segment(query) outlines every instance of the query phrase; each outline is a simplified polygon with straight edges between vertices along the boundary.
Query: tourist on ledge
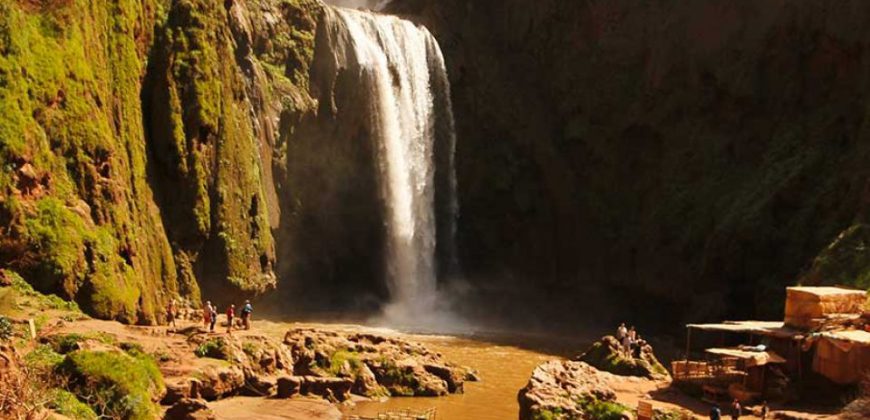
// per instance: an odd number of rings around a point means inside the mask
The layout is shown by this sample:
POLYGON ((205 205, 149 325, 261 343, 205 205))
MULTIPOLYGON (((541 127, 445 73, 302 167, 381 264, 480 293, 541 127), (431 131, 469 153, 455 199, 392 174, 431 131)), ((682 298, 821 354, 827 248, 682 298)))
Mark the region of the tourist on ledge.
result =
POLYGON ((203 312, 202 316, 203 318, 204 328, 208 328, 211 323, 211 321, 213 309, 212 305, 210 301, 207 301, 203 308, 203 312))
POLYGON ((231 334, 233 326, 234 318, 235 306, 236 305, 232 304, 228 307, 226 314, 227 320, 227 334, 231 334))
POLYGON ((176 303, 175 299, 172 299, 167 306, 166 309, 167 325, 174 329, 172 330, 177 330, 176 317, 176 303))
POLYGON ((214 332, 214 330, 218 315, 216 307, 209 302, 208 308, 210 317, 210 321, 209 328, 210 332, 214 332))
POLYGON ((252 316, 253 308, 249 300, 246 300, 241 312, 243 325, 245 330, 250 330, 251 316, 252 316))

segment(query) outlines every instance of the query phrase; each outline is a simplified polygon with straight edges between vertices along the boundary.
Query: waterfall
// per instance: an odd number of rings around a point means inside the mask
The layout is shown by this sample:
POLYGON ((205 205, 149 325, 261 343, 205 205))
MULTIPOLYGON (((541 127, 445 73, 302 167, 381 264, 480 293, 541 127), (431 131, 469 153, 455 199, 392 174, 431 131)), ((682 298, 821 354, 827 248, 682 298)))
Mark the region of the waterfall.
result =
POLYGON ((329 6, 321 30, 328 38, 331 63, 314 65, 351 79, 344 82, 353 85, 353 96, 362 97, 367 117, 365 124, 368 136, 374 144, 381 196, 385 206, 386 252, 387 279, 391 300, 385 310, 386 318, 401 322, 429 314, 434 310, 437 293, 436 262, 435 151, 437 147, 449 154, 446 160, 448 168, 439 168, 446 181, 450 217, 440 228, 455 232, 454 220, 458 211, 453 163, 455 143, 454 124, 449 95, 449 83, 441 50, 433 36, 424 28, 397 17, 329 6))

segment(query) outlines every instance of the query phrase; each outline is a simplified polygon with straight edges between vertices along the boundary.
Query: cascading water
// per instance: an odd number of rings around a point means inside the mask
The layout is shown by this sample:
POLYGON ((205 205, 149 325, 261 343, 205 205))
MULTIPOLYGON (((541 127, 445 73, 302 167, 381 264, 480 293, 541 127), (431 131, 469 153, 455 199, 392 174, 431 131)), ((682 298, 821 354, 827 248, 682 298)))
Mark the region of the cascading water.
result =
POLYGON ((367 131, 374 143, 381 194, 385 207, 387 240, 386 263, 391 302, 385 309, 385 316, 392 322, 418 321, 434 312, 437 297, 436 274, 435 150, 437 140, 448 154, 448 168, 438 168, 447 173, 450 219, 442 228, 454 232, 454 221, 458 207, 454 191, 453 150, 455 146, 454 125, 449 96, 449 85, 442 53, 434 37, 424 28, 396 17, 342 8, 327 8, 324 23, 332 61, 324 66, 334 73, 341 73, 353 78, 354 96, 364 96, 368 114, 367 131))

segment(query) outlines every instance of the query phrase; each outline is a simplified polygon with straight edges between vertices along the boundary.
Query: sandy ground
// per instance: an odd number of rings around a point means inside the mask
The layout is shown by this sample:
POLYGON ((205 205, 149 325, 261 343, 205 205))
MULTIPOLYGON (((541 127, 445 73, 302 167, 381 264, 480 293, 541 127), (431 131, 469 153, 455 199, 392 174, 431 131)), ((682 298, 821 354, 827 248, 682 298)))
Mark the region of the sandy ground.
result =
POLYGON ((265 420, 326 420, 341 419, 342 415, 335 406, 323 400, 302 398, 285 400, 279 399, 268 399, 252 397, 237 397, 210 403, 209 405, 219 419, 226 420, 260 419, 265 420))

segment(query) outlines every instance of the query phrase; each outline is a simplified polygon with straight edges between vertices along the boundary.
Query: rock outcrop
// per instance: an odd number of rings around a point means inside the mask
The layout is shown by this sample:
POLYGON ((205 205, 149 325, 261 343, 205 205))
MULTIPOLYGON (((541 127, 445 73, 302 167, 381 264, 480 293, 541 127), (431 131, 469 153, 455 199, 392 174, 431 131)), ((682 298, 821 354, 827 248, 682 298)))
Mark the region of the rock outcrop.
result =
POLYGON ((527 420, 545 418, 572 419, 591 419, 589 412, 597 406, 614 402, 617 396, 608 383, 611 374, 602 372, 583 362, 561 361, 550 361, 539 366, 534 370, 528 383, 518 394, 520 409, 520 420, 527 420))
POLYGON ((629 355, 622 351, 621 346, 617 339, 612 336, 605 336, 593 345, 585 352, 574 360, 584 362, 600 370, 612 373, 617 375, 636 376, 659 380, 669 380, 670 376, 667 370, 658 360, 655 356, 651 345, 645 343, 638 348, 633 350, 633 354, 629 355))
MULTIPOLYGON (((465 380, 474 380, 469 369, 446 362, 437 354, 418 344, 394 338, 364 333, 349 333, 327 332, 310 329, 294 329, 286 334, 284 343, 290 347, 297 375, 324 377, 335 377, 347 379, 351 390, 365 396, 374 397, 389 396, 439 396, 451 393, 462 393, 465 380)), ((304 390, 307 379, 301 385, 292 387, 304 390)))

